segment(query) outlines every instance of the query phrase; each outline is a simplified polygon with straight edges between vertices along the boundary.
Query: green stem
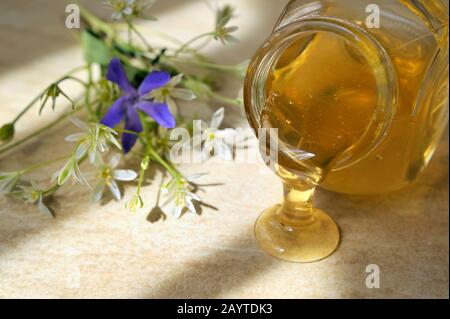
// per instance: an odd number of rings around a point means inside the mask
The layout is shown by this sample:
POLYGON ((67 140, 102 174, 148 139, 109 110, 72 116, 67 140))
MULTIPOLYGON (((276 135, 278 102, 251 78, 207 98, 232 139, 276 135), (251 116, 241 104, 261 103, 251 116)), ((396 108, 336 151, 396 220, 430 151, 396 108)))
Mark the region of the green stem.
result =
MULTIPOLYGON (((133 31, 139 38, 142 42, 147 48, 149 52, 153 51, 153 49, 151 45, 149 44, 145 38, 139 31, 132 23, 129 19, 125 19, 126 22, 128 26, 129 30, 133 31)), ((130 38, 131 40, 131 35, 130 38)))
POLYGON ((88 10, 77 1, 75 1, 79 7, 81 16, 90 27, 96 30, 106 34, 108 37, 113 38, 115 35, 115 30, 107 23, 97 17, 88 10))
POLYGON ((15 142, 6 145, 2 147, 0 147, 0 155, 20 145, 37 136, 54 127, 72 115, 79 111, 82 107, 83 106, 79 106, 72 110, 72 111, 61 116, 52 122, 38 130, 27 136, 15 142))
POLYGON ((38 102, 41 97, 46 91, 49 88, 47 88, 37 96, 21 111, 12 122, 12 124, 14 124, 24 115, 31 109, 36 102, 38 102))
POLYGON ((71 80, 77 82, 85 87, 89 86, 88 85, 88 83, 80 79, 73 76, 67 76, 63 78, 62 78, 56 82, 54 83, 59 84, 62 82, 66 80, 71 80))
POLYGON ((182 179, 183 177, 179 171, 174 167, 166 161, 154 150, 152 146, 148 144, 147 147, 147 152, 150 157, 161 165, 176 179, 182 179))
POLYGON ((145 156, 150 156, 151 159, 158 163, 166 169, 175 179, 179 180, 183 178, 182 174, 173 166, 156 152, 150 143, 146 142, 140 135, 139 140, 141 143, 145 148, 146 149, 145 156))
POLYGON ((229 98, 220 94, 213 92, 212 91, 211 95, 213 98, 222 102, 233 105, 240 106, 242 105, 241 101, 239 99, 235 99, 229 98))
POLYGON ((175 52, 174 57, 176 57, 186 49, 190 47, 193 43, 203 38, 212 36, 216 33, 214 32, 210 32, 202 34, 201 34, 193 38, 185 43, 175 52))
POLYGON ((233 74, 241 73, 240 72, 236 65, 223 65, 210 62, 204 61, 197 59, 182 59, 178 58, 175 56, 166 56, 165 58, 169 63, 182 64, 188 64, 196 66, 203 67, 214 70, 218 71, 229 72, 233 74))
MULTIPOLYGON (((148 165, 144 167, 143 168, 141 164, 141 167, 138 181, 137 190, 136 192, 139 197, 141 192, 143 181, 144 183, 145 173, 148 169, 148 165)), ((142 160, 148 160, 147 156, 142 160)))
POLYGON ((61 157, 54 159, 37 163, 25 168, 20 171, 20 174, 23 175, 38 169, 52 164, 60 161, 65 160, 71 157, 72 156, 63 156, 65 157, 61 157))
POLYGON ((114 130, 119 133, 125 133, 134 135, 139 136, 140 136, 140 133, 134 131, 123 129, 115 128, 114 130))
POLYGON ((129 25, 127 29, 128 39, 128 43, 131 47, 133 43, 132 42, 132 30, 130 26, 129 25))
POLYGON ((86 86, 85 101, 86 110, 90 116, 94 121, 98 121, 98 117, 94 110, 92 109, 92 105, 90 100, 91 96, 90 97, 91 89, 93 85, 93 84, 92 64, 93 63, 88 63, 88 82, 86 86))
POLYGON ((49 196, 55 193, 60 187, 60 185, 56 184, 54 185, 48 189, 43 192, 42 194, 45 196, 49 196))

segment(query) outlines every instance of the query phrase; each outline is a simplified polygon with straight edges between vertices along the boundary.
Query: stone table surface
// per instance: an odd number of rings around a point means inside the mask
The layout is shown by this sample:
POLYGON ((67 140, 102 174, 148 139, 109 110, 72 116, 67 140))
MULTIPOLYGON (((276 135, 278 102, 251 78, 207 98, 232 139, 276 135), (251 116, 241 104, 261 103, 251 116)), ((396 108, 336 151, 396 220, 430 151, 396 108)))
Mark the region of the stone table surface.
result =
MULTIPOLYGON (((111 297, 130 298, 381 298, 409 297, 449 298, 448 219, 448 140, 446 136, 431 163, 417 183, 402 191, 382 196, 366 197, 346 196, 318 190, 316 205, 328 212, 340 226, 342 241, 337 251, 324 261, 307 264, 286 263, 267 256, 258 247, 253 235, 253 224, 261 211, 279 201, 281 197, 281 184, 273 174, 261 174, 261 165, 231 163, 214 160, 202 165, 182 165, 183 172, 211 172, 204 179, 204 183, 218 185, 205 188, 206 192, 201 194, 206 203, 200 215, 185 215, 179 220, 158 221, 150 214, 162 175, 158 169, 152 170, 151 182, 144 189, 145 208, 133 214, 125 210, 123 202, 108 202, 101 205, 90 204, 87 190, 77 186, 68 186, 58 193, 52 205, 57 210, 57 219, 52 219, 32 207, 11 199, 0 197, 0 297, 45 298, 111 297), (381 288, 369 290, 365 284, 368 264, 378 264, 381 272, 381 288)), ((75 32, 64 28, 64 1, 40 0, 17 0, 0 2, 0 123, 8 122, 38 92, 66 71, 81 64, 82 60, 75 32)), ((206 53, 223 63, 236 63, 249 58, 270 31, 285 2, 268 0, 228 0, 238 8, 239 43, 229 46, 213 45, 206 53)), ((144 30, 160 27, 182 40, 209 29, 213 21, 211 10, 203 1, 185 1, 163 0, 153 10, 160 21, 140 27, 144 30)), ((70 124, 54 130, 0 159, 0 171, 16 169, 37 161, 67 153, 70 147, 62 138, 76 130, 70 124)), ((18 137, 34 130, 56 115, 47 110, 41 119, 34 111, 18 124, 18 137)), ((225 127, 246 127, 246 122, 240 111, 227 109, 225 127)), ((36 175, 37 180, 51 173, 52 168, 36 175)), ((126 195, 131 195, 133 186, 127 188, 126 195)), ((148 38, 157 37, 149 30, 148 38)))

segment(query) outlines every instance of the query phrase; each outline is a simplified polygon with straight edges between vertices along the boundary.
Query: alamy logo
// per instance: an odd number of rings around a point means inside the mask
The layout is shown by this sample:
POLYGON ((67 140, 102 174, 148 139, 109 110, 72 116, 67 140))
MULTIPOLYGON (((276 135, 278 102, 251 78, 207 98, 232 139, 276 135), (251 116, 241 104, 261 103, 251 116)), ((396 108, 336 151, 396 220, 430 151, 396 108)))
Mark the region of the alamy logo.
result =
POLYGON ((366 18, 366 19, 365 23, 367 28, 372 29, 376 28, 379 29, 380 27, 380 8, 378 5, 374 4, 369 4, 366 8, 365 12, 369 14, 366 18))
POLYGON ((69 29, 76 29, 80 28, 80 9, 78 5, 74 4, 70 4, 66 6, 66 10, 65 11, 67 15, 65 22, 66 27, 69 29))
POLYGON ((370 264, 366 266, 365 272, 370 274, 366 277, 366 279, 365 283, 367 288, 370 289, 376 288, 376 289, 380 288, 380 269, 378 265, 374 264, 370 264))

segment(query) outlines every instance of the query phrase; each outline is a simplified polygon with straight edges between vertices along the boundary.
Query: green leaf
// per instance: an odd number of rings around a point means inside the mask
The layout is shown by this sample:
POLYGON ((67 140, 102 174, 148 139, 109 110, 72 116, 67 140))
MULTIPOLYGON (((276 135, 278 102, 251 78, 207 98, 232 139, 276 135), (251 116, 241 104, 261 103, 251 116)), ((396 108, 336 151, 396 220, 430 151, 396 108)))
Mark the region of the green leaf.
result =
POLYGON ((82 45, 84 52, 84 57, 87 63, 97 63, 105 66, 109 64, 110 60, 114 57, 114 53, 112 49, 98 36, 91 31, 87 30, 83 30, 81 38, 82 45))

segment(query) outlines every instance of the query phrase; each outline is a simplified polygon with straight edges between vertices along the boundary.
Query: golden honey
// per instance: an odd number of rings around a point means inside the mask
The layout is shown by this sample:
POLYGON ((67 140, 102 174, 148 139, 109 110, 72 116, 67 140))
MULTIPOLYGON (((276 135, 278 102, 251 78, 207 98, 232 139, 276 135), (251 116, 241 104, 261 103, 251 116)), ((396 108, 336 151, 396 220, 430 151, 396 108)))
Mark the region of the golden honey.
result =
MULTIPOLYGON (((299 43, 295 43, 280 59, 267 81, 267 102, 261 114, 263 126, 278 128, 278 137, 288 148, 302 150, 315 156, 309 160, 310 165, 316 165, 323 169, 329 167, 334 160, 339 157, 340 153, 350 148, 360 139, 371 119, 377 104, 376 85, 372 70, 366 61, 353 52, 351 45, 335 35, 328 33, 316 34, 303 51, 297 56, 290 51, 298 51, 299 43)), ((286 156, 280 151, 279 165, 300 171, 304 165, 304 160, 286 156)))

